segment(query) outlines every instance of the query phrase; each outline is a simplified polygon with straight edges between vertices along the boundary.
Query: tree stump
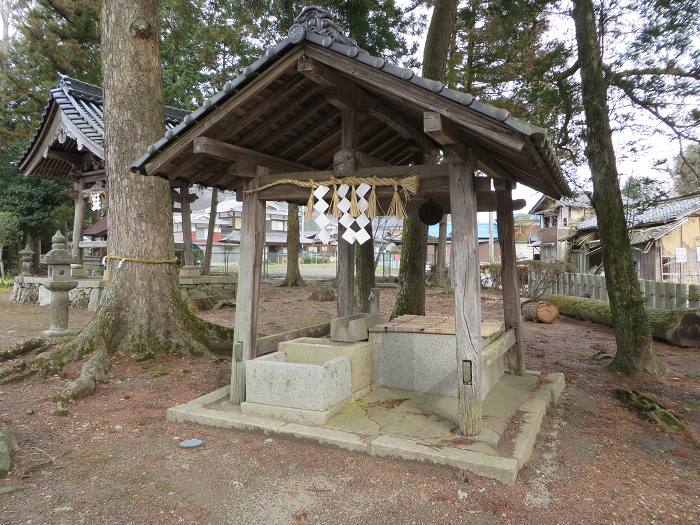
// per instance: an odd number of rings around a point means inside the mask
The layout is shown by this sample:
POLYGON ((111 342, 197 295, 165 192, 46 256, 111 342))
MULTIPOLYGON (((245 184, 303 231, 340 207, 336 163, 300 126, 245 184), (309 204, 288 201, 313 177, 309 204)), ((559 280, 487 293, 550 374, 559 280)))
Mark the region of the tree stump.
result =
POLYGON ((539 301, 535 302, 525 302, 521 307, 522 314, 525 319, 529 321, 550 324, 554 322, 559 316, 559 308, 552 303, 539 301))

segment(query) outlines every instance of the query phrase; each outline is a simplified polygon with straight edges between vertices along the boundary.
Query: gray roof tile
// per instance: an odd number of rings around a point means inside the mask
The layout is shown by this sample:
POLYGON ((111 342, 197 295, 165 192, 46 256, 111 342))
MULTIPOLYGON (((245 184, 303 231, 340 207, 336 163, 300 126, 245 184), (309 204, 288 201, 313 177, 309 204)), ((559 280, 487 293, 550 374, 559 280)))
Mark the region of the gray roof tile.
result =
POLYGON ((546 130, 537 127, 513 117, 505 110, 477 100, 470 94, 447 89, 439 82, 421 77, 411 71, 388 64, 383 58, 374 56, 356 47, 356 43, 343 34, 322 8, 311 6, 303 9, 295 24, 289 29, 289 36, 267 50, 263 56, 250 66, 246 67, 240 75, 226 85, 222 92, 214 96, 211 105, 206 108, 201 108, 184 121, 184 125, 173 130, 173 135, 164 142, 158 141, 155 148, 148 151, 132 164, 132 170, 144 172, 146 163, 152 159, 164 146, 175 140, 186 129, 190 128, 200 119, 213 110, 232 94, 233 89, 243 85, 248 82, 266 66, 273 62, 277 56, 298 44, 305 42, 311 42, 353 59, 384 71, 393 76, 439 94, 447 99, 460 103, 481 114, 499 121, 516 131, 530 137, 562 194, 571 194, 570 188, 564 177, 552 145, 546 135, 546 130), (314 20, 317 25, 307 24, 309 20, 314 20), (317 24, 319 18, 323 19, 323 24, 317 24))

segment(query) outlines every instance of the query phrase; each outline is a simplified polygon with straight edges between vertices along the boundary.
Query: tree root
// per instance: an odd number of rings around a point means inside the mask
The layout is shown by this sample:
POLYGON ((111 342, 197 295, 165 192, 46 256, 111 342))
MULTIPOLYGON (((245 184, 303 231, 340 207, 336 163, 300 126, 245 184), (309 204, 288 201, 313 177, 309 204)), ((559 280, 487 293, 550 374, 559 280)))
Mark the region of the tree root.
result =
POLYGON ((0 353, 0 360, 6 360, 30 352, 37 354, 28 358, 13 360, 10 366, 0 367, 0 383, 18 381, 36 373, 46 376, 54 374, 62 374, 64 365, 88 358, 83 365, 79 377, 64 388, 55 398, 60 402, 69 402, 91 394, 99 383, 105 381, 110 369, 110 356, 114 354, 127 355, 140 360, 153 358, 168 354, 187 354, 217 359, 213 354, 231 353, 233 342, 233 329, 209 323, 190 312, 180 297, 178 289, 169 324, 164 324, 161 319, 147 315, 138 319, 124 319, 117 302, 112 294, 105 293, 100 308, 86 328, 72 338, 58 343, 50 340, 32 339, 19 343, 0 353))
POLYGON ((30 338, 18 342, 5 349, 0 349, 0 362, 15 358, 21 355, 29 352, 38 350, 46 346, 47 342, 44 338, 30 338))
POLYGON ((111 367, 110 359, 107 350, 106 344, 103 339, 94 350, 91 357, 83 364, 79 377, 64 388, 55 398, 56 401, 67 402, 75 400, 93 393, 98 382, 104 382, 111 367))
POLYGON ((676 432, 684 430, 685 426, 678 416, 674 411, 665 408, 655 394, 645 391, 617 389, 616 396, 626 405, 635 410, 644 418, 663 427, 666 431, 676 432))

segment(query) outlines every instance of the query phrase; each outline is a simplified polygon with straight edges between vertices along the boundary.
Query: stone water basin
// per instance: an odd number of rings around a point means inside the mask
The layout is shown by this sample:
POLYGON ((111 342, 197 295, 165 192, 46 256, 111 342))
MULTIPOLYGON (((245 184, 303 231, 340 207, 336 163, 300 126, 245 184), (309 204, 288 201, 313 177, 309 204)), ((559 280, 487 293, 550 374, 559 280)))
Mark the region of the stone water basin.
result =
POLYGON ((352 392, 353 398, 366 394, 369 389, 372 375, 375 348, 374 344, 367 341, 361 341, 352 343, 332 341, 327 338, 318 338, 304 337, 280 343, 278 347, 278 351, 287 355, 289 361, 318 364, 335 357, 346 356, 350 359, 352 392))

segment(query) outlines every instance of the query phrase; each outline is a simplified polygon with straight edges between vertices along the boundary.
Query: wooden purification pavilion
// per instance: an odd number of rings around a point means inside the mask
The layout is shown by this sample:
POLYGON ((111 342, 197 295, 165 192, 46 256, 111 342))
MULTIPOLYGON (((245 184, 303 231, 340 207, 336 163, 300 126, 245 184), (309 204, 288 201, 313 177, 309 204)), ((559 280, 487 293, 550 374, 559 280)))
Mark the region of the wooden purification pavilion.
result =
MULTIPOLYGON (((327 12, 317 7, 306 7, 283 41, 268 49, 263 56, 157 142, 131 168, 137 173, 169 179, 174 185, 194 183, 237 191, 244 204, 230 401, 239 403, 245 400, 245 361, 256 357, 256 321, 265 219, 265 200, 282 200, 303 205, 308 202, 309 189, 293 183, 372 177, 376 180, 418 175, 420 187, 407 203, 409 213, 430 199, 452 214, 456 330, 460 428, 466 435, 480 432, 480 275, 476 229, 476 211, 497 210, 502 251, 504 317, 506 329, 515 329, 517 343, 512 348, 511 370, 516 374, 525 374, 516 268, 511 190, 516 181, 556 198, 571 194, 545 132, 514 118, 506 111, 476 100, 472 95, 451 90, 438 81, 426 79, 365 52, 339 30, 327 12), (442 163, 435 165, 429 161, 442 151, 442 163)), ((338 316, 353 313, 353 244, 338 241, 338 316)), ((378 184, 374 187, 379 208, 387 209, 395 188, 378 184)))

